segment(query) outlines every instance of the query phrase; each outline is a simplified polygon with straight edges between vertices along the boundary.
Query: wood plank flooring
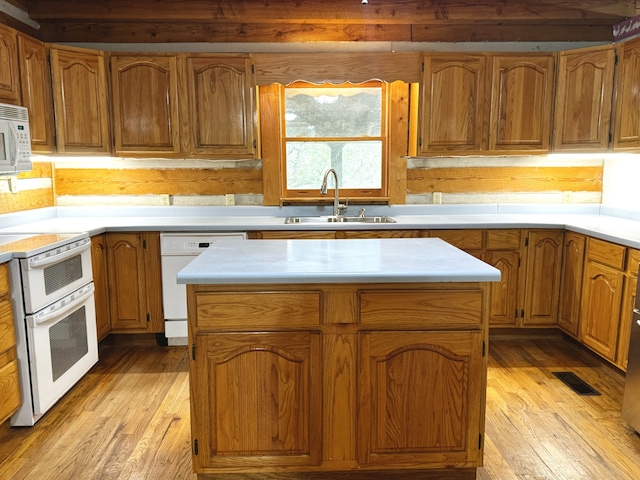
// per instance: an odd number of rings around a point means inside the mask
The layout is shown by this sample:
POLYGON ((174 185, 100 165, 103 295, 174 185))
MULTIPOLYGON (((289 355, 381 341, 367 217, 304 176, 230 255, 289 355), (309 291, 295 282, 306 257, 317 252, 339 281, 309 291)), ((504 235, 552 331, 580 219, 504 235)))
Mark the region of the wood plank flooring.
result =
MULTIPOLYGON (((9 428, 8 421, 0 426, 0 479, 72 480, 103 479, 195 480, 197 476, 191 473, 187 347, 161 347, 153 345, 101 345, 99 364, 54 407, 34 428, 9 428)), ((530 479, 570 479, 625 480, 640 479, 640 436, 622 420, 620 414, 624 377, 582 348, 558 336, 533 339, 498 337, 490 340, 485 447, 485 466, 478 470, 477 480, 530 479), (573 371, 600 392, 602 396, 578 396, 553 375, 553 371, 573 371)))

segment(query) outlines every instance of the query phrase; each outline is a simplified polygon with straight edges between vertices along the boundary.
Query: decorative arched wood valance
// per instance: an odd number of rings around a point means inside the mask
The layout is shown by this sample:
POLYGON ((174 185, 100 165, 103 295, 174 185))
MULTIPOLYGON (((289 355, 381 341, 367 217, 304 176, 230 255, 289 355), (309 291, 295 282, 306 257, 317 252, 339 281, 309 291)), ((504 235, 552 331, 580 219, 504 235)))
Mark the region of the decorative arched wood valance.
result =
POLYGON ((257 85, 268 85, 277 83, 286 85, 299 80, 318 84, 327 82, 337 84, 348 82, 359 83, 371 80, 381 80, 390 83, 399 80, 408 83, 419 83, 421 74, 421 52, 399 52, 365 53, 356 53, 254 53, 255 63, 256 81, 257 85))

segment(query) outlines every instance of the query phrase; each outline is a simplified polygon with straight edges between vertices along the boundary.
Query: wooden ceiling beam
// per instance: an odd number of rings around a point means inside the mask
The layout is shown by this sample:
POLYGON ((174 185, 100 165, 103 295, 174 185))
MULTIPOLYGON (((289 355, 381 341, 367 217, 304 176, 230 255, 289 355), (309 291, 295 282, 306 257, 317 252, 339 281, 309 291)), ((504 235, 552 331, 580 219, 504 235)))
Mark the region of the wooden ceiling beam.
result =
POLYGON ((428 2, 420 0, 369 0, 369 5, 362 5, 360 0, 296 0, 186 0, 182 1, 160 0, 105 0, 97 2, 88 2, 84 0, 28 0, 29 15, 36 21, 58 20, 134 22, 143 21, 230 23, 320 23, 381 24, 431 24, 435 22, 468 22, 473 19, 496 21, 528 20, 536 18, 542 20, 609 19, 613 22, 636 15, 637 10, 635 0, 565 0, 549 1, 513 0, 436 0, 428 2))
POLYGON ((110 23, 104 24, 90 23, 44 22, 41 26, 41 35, 46 41, 80 43, 182 43, 197 42, 220 43, 235 42, 239 43, 302 42, 475 42, 543 41, 602 42, 612 41, 612 25, 574 24, 562 24, 546 25, 541 23, 499 24, 478 23, 447 25, 360 25, 272 24, 138 23, 110 23))
POLYGON ((185 22, 179 24, 163 22, 148 23, 126 22, 97 23, 41 22, 41 34, 48 41, 64 42, 115 43, 178 43, 201 42, 218 43, 309 42, 313 41, 344 42, 376 41, 383 42, 411 42, 411 25, 344 25, 328 24, 324 25, 306 24, 236 24, 232 23, 214 24, 185 22))

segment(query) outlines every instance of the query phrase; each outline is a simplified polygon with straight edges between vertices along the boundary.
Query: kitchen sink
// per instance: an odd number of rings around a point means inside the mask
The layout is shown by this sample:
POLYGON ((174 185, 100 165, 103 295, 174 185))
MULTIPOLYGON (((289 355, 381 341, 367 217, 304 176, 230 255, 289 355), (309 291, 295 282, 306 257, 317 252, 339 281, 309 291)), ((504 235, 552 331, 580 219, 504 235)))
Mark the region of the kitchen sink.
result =
POLYGON ((385 216, 367 216, 363 217, 357 216, 311 216, 307 217, 286 217, 284 223, 287 224, 298 224, 315 223, 317 224, 326 223, 397 223, 392 218, 385 216))

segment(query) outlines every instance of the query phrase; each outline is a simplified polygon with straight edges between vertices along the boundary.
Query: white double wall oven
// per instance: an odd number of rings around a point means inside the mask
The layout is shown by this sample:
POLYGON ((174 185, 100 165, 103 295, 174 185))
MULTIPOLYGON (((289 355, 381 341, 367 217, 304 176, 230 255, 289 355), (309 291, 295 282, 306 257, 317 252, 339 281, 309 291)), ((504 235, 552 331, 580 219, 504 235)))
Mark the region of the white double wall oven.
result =
POLYGON ((67 234, 63 235, 34 235, 15 243, 14 258, 10 263, 12 290, 17 339, 18 360, 22 392, 22 406, 11 419, 12 426, 31 426, 61 398, 98 361, 98 350, 95 307, 91 260, 91 241, 87 234, 67 234))

